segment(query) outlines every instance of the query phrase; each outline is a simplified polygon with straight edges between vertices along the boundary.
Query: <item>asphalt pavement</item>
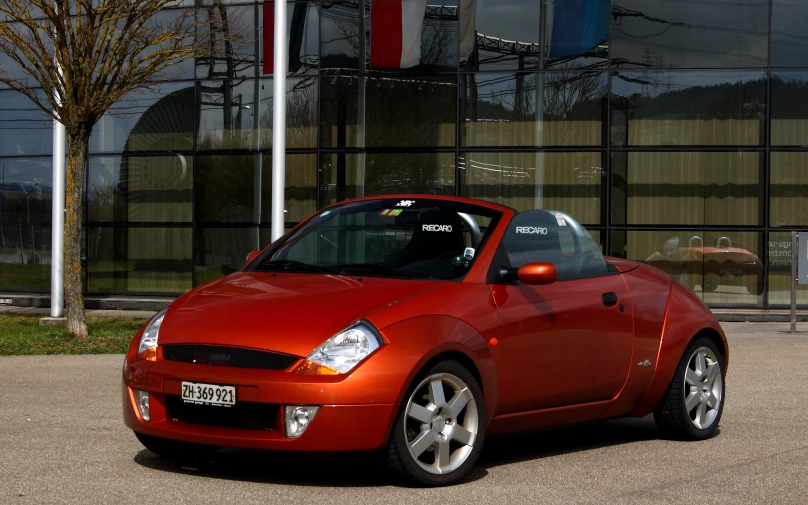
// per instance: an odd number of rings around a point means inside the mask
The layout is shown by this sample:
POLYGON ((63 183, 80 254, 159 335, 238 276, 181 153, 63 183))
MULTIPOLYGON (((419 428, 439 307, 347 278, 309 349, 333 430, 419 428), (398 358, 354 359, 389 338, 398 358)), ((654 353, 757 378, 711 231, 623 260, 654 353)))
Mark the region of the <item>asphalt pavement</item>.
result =
POLYGON ((808 438, 805 421, 808 414, 808 332, 789 335, 785 323, 725 323, 731 346, 724 415, 718 435, 708 441, 687 443, 661 439, 652 419, 623 419, 488 441, 477 469, 459 486, 436 489, 400 488, 384 469, 383 460, 374 455, 302 456, 230 450, 222 452, 214 461, 196 467, 182 466, 163 460, 143 448, 120 420, 120 355, 78 356, 0 357, 0 503, 12 505, 35 503, 103 504, 194 503, 396 504, 543 503, 808 503, 808 438))

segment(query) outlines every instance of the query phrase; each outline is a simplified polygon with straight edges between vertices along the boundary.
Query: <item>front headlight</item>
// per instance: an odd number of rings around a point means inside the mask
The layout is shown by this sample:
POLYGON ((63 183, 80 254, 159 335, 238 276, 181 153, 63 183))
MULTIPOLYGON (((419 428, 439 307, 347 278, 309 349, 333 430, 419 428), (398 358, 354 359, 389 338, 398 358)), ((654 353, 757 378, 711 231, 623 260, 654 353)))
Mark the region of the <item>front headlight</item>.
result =
POLYGON ((314 375, 332 375, 348 373, 359 363, 381 346, 382 340, 371 324, 363 321, 355 324, 331 338, 315 350, 296 368, 295 372, 314 375))
POLYGON ((168 309, 166 308, 156 314, 148 323, 141 336, 137 352, 138 357, 151 361, 156 361, 159 332, 159 330, 168 309))

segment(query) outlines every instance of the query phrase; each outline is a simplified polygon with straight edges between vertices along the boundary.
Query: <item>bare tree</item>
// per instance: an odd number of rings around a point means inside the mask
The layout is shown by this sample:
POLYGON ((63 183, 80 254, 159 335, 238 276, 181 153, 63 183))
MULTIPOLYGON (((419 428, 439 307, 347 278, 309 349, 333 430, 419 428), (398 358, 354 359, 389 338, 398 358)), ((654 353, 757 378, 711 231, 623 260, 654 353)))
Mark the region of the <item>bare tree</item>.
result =
POLYGON ((0 82, 25 96, 49 115, 64 124, 66 130, 68 158, 66 183, 65 250, 65 298, 68 331, 77 338, 87 337, 83 298, 80 255, 81 241, 82 194, 89 140, 94 125, 110 107, 128 93, 150 87, 151 80, 180 61, 203 53, 216 45, 213 40, 233 37, 222 24, 200 22, 195 8, 181 9, 168 16, 163 9, 185 3, 174 0, 0 0, 0 52, 20 67, 19 74, 0 68, 0 82), (34 87, 43 88, 39 95, 34 87))

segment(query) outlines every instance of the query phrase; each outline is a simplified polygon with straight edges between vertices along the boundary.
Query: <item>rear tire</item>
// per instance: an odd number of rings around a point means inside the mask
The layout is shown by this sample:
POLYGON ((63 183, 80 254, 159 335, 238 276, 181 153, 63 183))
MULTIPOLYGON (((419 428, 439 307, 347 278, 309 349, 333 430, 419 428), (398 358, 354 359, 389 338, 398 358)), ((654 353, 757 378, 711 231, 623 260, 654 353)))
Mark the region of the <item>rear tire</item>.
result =
POLYGON ((458 362, 447 360, 436 364, 415 379, 408 391, 393 428, 388 448, 388 463, 397 475, 408 484, 423 487, 433 487, 453 484, 463 479, 474 466, 480 455, 484 442, 486 426, 486 411, 482 389, 473 375, 458 362))
POLYGON ((654 418, 658 426, 669 437, 685 440, 701 440, 711 437, 718 427, 723 410, 725 395, 725 375, 723 354, 710 338, 702 337, 693 341, 682 356, 668 391, 654 412, 654 418))
POLYGON ((144 434, 138 432, 134 432, 139 441, 143 445, 150 451, 164 458, 176 461, 192 461, 211 456, 221 449, 217 446, 198 444, 173 440, 144 434))

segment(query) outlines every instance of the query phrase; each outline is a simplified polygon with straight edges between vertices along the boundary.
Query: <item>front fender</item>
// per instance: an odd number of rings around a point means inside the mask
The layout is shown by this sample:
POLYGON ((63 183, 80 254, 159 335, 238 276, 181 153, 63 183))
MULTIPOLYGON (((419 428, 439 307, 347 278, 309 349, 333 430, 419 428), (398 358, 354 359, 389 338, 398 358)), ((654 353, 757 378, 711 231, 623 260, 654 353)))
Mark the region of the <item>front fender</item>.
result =
POLYGON ((712 313, 695 294, 677 282, 673 282, 657 357, 655 373, 647 392, 632 412, 633 416, 641 417, 653 412, 668 390, 676 370, 687 347, 696 335, 705 330, 714 330, 722 339, 726 370, 729 355, 726 337, 722 329, 712 313))
POLYGON ((397 402, 403 402, 408 389, 419 373, 430 361, 442 354, 452 352, 462 353, 474 364, 482 382, 487 410, 486 414, 488 421, 492 420, 498 400, 498 387, 494 362, 487 340, 473 327, 467 323, 454 317, 443 315, 425 315, 407 319, 390 325, 381 330, 384 336, 396 350, 396 356, 405 361, 405 365, 408 370, 407 374, 400 382, 401 386, 396 397, 397 402))

